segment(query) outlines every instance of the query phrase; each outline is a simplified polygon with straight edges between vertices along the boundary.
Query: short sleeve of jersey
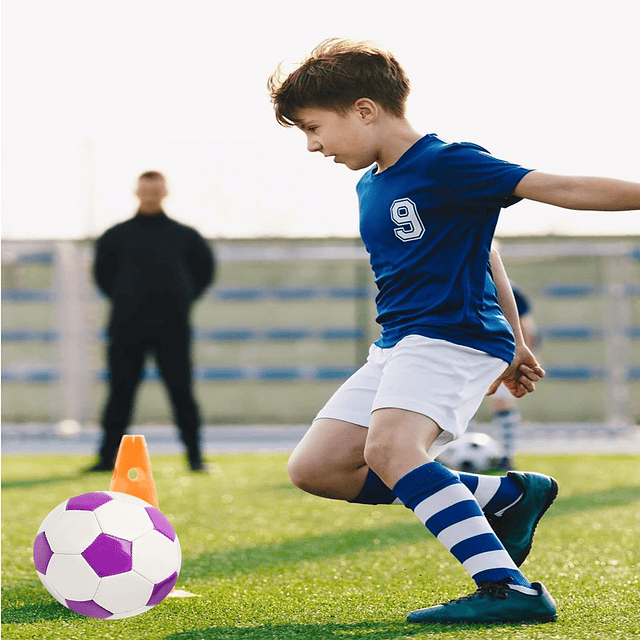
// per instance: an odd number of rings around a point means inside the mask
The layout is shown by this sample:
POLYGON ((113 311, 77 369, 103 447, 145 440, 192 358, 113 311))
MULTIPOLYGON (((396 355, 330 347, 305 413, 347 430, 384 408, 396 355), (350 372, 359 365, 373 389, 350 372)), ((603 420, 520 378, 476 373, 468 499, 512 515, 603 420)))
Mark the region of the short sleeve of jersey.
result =
POLYGON ((516 203, 521 199, 512 195, 519 181, 532 170, 496 158, 483 148, 471 143, 452 143, 443 145, 437 154, 437 161, 433 164, 440 191, 441 201, 459 211, 477 211, 479 205, 483 208, 504 208, 516 203))

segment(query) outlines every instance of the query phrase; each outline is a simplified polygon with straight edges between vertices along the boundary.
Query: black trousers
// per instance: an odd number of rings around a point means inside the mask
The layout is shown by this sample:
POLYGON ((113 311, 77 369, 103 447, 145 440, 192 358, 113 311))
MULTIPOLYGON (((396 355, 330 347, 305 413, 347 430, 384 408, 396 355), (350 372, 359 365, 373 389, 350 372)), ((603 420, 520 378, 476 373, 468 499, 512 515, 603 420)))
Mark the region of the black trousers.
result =
POLYGON ((174 419, 185 447, 190 463, 201 462, 200 435, 200 413, 193 393, 190 328, 181 327, 174 330, 160 329, 152 330, 147 333, 138 331, 123 335, 119 333, 109 340, 107 351, 108 370, 110 375, 108 399, 102 417, 103 439, 99 453, 100 461, 110 465, 114 463, 121 438, 129 426, 137 390, 140 384, 146 356, 150 353, 154 356, 172 405, 174 419))

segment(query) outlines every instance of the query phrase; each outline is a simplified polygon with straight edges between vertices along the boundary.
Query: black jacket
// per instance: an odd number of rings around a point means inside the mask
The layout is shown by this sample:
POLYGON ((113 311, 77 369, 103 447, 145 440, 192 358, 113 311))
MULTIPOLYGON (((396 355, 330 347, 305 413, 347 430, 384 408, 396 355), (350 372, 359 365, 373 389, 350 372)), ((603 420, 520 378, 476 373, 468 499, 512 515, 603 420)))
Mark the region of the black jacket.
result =
POLYGON ((195 229, 172 220, 163 212, 153 216, 145 216, 139 213, 131 219, 110 228, 98 239, 93 269, 94 278, 99 288, 112 302, 109 330, 110 336, 146 330, 152 327, 176 328, 189 326, 189 314, 192 304, 213 282, 216 264, 212 248, 195 229))

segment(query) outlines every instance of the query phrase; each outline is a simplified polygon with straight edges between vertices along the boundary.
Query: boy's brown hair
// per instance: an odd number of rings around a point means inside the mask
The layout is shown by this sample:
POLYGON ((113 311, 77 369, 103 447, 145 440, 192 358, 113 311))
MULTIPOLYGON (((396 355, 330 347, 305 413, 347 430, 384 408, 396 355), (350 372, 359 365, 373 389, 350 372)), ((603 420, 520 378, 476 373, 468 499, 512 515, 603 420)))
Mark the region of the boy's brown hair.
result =
POLYGON ((329 39, 320 43, 300 66, 284 78, 281 67, 269 78, 268 87, 275 109, 276 119, 281 125, 289 127, 296 125, 296 110, 308 107, 319 107, 345 114, 351 105, 360 98, 370 98, 396 117, 404 117, 410 84, 406 74, 393 55, 368 43, 337 39, 329 39))

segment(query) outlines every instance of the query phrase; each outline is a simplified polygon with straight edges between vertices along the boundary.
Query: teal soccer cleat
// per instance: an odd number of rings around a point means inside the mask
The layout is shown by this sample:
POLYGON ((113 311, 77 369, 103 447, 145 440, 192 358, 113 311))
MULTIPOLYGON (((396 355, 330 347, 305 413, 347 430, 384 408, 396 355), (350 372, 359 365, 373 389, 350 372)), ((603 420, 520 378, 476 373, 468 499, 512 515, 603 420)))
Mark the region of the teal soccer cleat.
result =
POLYGON ((528 622, 543 623, 555 621, 557 617, 555 602, 542 584, 536 581, 531 585, 538 591, 538 595, 529 595, 510 589, 507 585, 510 579, 497 582, 485 582, 471 595, 443 604, 410 612, 406 622, 426 624, 480 624, 528 622))
POLYGON ((558 491, 558 484, 553 478, 541 474, 526 472, 508 471, 507 476, 520 486, 523 491, 523 498, 501 516, 487 515, 487 519, 499 539, 517 566, 521 565, 531 551, 533 537, 538 522, 556 498, 558 491))

